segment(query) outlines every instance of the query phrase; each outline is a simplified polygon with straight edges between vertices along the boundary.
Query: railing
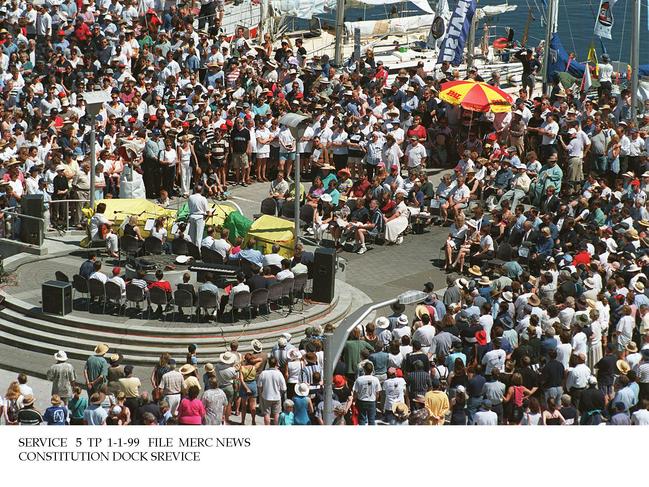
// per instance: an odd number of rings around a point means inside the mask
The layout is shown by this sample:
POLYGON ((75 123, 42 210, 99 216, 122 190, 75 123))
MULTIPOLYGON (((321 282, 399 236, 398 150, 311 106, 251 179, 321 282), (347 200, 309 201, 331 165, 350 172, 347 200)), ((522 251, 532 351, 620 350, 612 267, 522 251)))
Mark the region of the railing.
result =
MULTIPOLYGON (((61 205, 65 204, 65 225, 61 227, 58 225, 52 225, 60 231, 68 231, 70 228, 70 204, 72 203, 77 204, 82 203, 81 208, 87 206, 86 203, 87 203, 89 207, 90 199, 65 199, 61 200, 50 200, 49 205, 51 210, 52 205, 61 205)), ((79 222, 80 223, 85 219, 82 215, 79 222)))
MULTIPOLYGON (((0 210, 4 216, 2 220, 2 237, 11 239, 21 241, 20 234, 20 219, 27 219, 36 220, 40 222, 41 231, 43 236, 45 235, 45 227, 46 219, 24 214, 6 209, 0 210), (18 223, 19 224, 14 226, 14 223, 18 223), (10 220, 7 216, 12 217, 10 220)), ((17 209, 17 207, 13 207, 10 209, 17 209)))

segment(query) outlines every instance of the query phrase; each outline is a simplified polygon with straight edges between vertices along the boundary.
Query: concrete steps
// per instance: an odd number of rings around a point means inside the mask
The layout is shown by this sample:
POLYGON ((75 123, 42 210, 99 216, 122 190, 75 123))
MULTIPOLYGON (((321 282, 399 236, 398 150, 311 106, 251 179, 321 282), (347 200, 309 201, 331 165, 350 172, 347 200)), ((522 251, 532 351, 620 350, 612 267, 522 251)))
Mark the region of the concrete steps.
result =
POLYGON ((250 341, 254 339, 261 340, 265 350, 270 350, 276 343, 278 336, 285 331, 293 335, 293 342, 298 343, 304 335, 306 328, 318 324, 322 326, 331 323, 335 325, 349 313, 354 300, 355 290, 343 282, 338 282, 339 292, 334 302, 328 305, 314 305, 301 312, 294 312, 287 316, 272 312, 264 321, 246 324, 244 320, 234 324, 202 323, 187 323, 182 327, 157 325, 138 320, 130 320, 126 323, 111 322, 107 314, 105 320, 91 319, 73 314, 65 316, 44 315, 31 304, 13 298, 7 293, 4 308, 0 310, 0 342, 17 349, 46 354, 50 357, 58 350, 65 350, 70 358, 84 361, 92 352, 97 343, 104 342, 110 346, 110 353, 118 353, 124 357, 124 363, 142 366, 151 366, 156 364, 161 353, 168 352, 179 358, 184 356, 189 344, 195 343, 199 346, 202 362, 215 361, 220 354, 228 349, 228 343, 235 338, 240 342, 239 352, 251 351, 250 341))

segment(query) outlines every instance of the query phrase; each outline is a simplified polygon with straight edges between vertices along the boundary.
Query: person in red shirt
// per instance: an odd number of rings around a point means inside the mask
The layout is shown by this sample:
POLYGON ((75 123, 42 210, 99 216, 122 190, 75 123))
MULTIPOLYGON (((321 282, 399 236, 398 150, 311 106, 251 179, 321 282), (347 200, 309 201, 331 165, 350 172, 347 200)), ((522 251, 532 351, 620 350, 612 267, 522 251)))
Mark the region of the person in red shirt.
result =
POLYGON ((74 35, 83 51, 83 48, 87 48, 89 46, 89 42, 92 36, 90 29, 80 16, 78 17, 74 31, 74 35))
POLYGON ((377 87, 382 88, 386 84, 388 77, 388 70, 383 67, 383 61, 377 61, 376 71, 374 77, 377 82, 377 87))
MULTIPOLYGON (((154 282, 149 283, 148 288, 150 290, 154 288, 159 288, 165 291, 169 300, 172 295, 172 289, 169 281, 164 280, 164 275, 162 270, 156 270, 155 276, 157 280, 154 282)), ((163 311, 162 306, 158 306, 158 309, 156 310, 156 314, 161 315, 163 311)))
POLYGON ((417 115, 413 117, 413 123, 410 127, 407 132, 407 139, 417 136, 420 143, 425 143, 427 136, 427 131, 425 127, 421 123, 421 116, 417 115))
POLYGON ((578 253, 574 256, 572 264, 573 266, 577 266, 581 264, 589 265, 591 261, 591 257, 589 253, 585 244, 581 244, 578 253))
POLYGON ((351 195, 355 198, 363 198, 367 192, 367 190, 372 186, 368 179, 366 175, 362 175, 353 185, 351 189, 351 195))

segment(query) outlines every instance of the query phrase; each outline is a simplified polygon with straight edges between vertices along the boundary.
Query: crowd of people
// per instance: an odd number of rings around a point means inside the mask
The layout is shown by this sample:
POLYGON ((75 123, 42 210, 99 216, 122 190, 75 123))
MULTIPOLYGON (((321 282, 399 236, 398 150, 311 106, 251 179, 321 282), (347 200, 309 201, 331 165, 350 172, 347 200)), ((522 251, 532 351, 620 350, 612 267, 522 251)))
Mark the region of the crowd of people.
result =
MULTIPOLYGON (((0 9, 1 124, 2 208, 18 207, 24 194, 43 194, 54 225, 66 219, 55 200, 86 199, 89 191, 90 125, 96 126, 96 198, 121 197, 126 180, 130 190, 167 205, 170 198, 189 198, 196 221, 190 220, 190 238, 198 244, 204 237, 203 216, 209 212, 204 198, 225 199, 231 186, 270 182, 268 211, 283 215, 300 197, 308 229, 320 242, 328 235, 335 245, 364 253, 372 240, 399 245, 411 224, 448 226, 448 237, 439 252, 448 275, 447 286, 438 296, 427 283, 428 300, 408 316, 402 307, 353 331, 336 369, 334 388, 336 424, 607 424, 649 424, 649 206, 649 102, 632 108, 630 90, 618 85, 607 55, 597 67, 600 87, 587 93, 565 88, 558 79, 547 96, 534 92, 538 63, 532 50, 516 55, 523 65, 523 84, 508 113, 473 113, 439 99, 443 83, 463 76, 446 62, 427 73, 422 62, 393 76, 371 50, 344 68, 333 67, 327 55, 309 55, 300 39, 247 39, 243 28, 227 39, 220 27, 221 15, 201 24, 191 6, 152 7, 141 17, 131 0, 76 2, 69 0, 34 5, 14 1, 0 9), (94 120, 85 112, 84 92, 103 89, 111 97, 94 120), (313 119, 299 140, 279 120, 289 111, 313 119), (298 152, 305 183, 298 189, 291 179, 298 152), (439 184, 432 183, 427 168, 446 169, 439 184)), ((268 355, 255 343, 255 353, 238 355, 236 342, 215 364, 201 363, 194 349, 181 367, 164 354, 145 392, 134 368, 99 344, 79 383, 61 350, 50 373, 53 381, 52 407, 40 415, 23 377, 10 385, 3 402, 6 422, 26 424, 220 424, 258 409, 266 424, 316 424, 322 422, 322 330, 312 330, 299 345, 283 336, 268 355)), ((83 225, 81 202, 69 205, 71 223, 83 225)), ((219 11, 221 3, 206 1, 201 13, 219 11)), ((469 69, 465 79, 483 81, 476 69, 469 69)), ((486 83, 502 86, 498 71, 486 83)), ((110 237, 109 251, 116 252, 116 238, 110 237)))

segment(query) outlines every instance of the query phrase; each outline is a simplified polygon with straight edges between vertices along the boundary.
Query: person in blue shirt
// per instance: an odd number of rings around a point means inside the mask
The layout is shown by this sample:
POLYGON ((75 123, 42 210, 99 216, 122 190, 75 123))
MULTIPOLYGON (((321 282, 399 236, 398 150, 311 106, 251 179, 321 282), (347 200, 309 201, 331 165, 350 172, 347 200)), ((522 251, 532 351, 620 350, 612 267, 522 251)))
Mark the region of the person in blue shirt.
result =
POLYGON ((538 239, 536 243, 536 252, 539 256, 543 257, 547 257, 551 255, 554 247, 554 240, 552 239, 551 232, 550 228, 544 226, 541 230, 541 235, 538 239))
POLYGON ((334 208, 338 206, 340 197, 340 193, 337 188, 337 180, 335 179, 329 179, 328 189, 324 192, 330 195, 331 195, 332 199, 331 205, 332 204, 334 208))
POLYGON ((321 167, 322 176, 321 174, 321 179, 324 188, 329 188, 329 183, 332 179, 333 180, 337 181, 337 177, 335 173, 331 172, 331 170, 335 168, 327 164, 321 167))
POLYGON ((261 268, 263 268, 263 255, 260 251, 255 249, 256 241, 254 238, 250 238, 246 247, 246 249, 243 249, 239 252, 230 256, 228 260, 237 260, 244 259, 251 263, 256 265, 261 268))
POLYGON ((64 405, 63 401, 57 394, 51 396, 51 406, 47 408, 43 415, 43 419, 47 422, 48 425, 54 425, 63 426, 67 424, 69 415, 69 409, 64 405))

